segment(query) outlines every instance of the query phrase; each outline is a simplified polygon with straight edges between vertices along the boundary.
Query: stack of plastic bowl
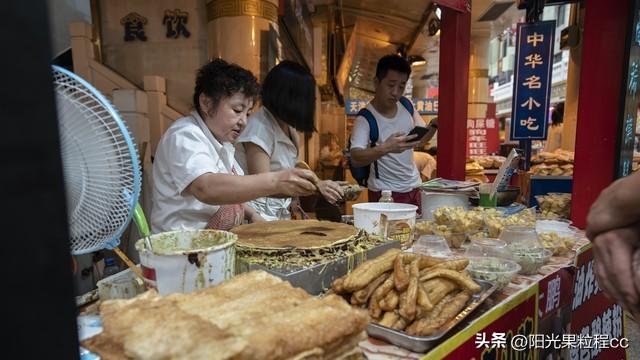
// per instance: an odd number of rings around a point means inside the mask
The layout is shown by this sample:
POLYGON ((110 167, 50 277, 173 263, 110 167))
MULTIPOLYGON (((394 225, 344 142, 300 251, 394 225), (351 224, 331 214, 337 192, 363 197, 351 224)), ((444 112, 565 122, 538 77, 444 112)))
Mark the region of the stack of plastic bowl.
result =
POLYGON ((418 239, 413 245, 411 249, 412 252, 434 257, 446 258, 453 257, 453 254, 449 247, 445 238, 441 236, 435 235, 421 235, 418 239))
POLYGON ((541 267, 546 263, 553 254, 550 250, 544 248, 540 242, 535 228, 516 226, 511 226, 504 229, 499 239, 504 241, 508 244, 510 249, 513 254, 513 258, 521 267, 520 273, 526 275, 536 274, 541 267))

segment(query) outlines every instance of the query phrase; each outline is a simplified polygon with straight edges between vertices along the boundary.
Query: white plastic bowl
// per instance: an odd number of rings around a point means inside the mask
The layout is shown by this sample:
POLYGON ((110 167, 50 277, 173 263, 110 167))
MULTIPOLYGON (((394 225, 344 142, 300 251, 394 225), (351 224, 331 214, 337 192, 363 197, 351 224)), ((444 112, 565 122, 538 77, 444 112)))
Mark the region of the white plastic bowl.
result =
POLYGON ((378 235, 395 240, 400 240, 405 246, 411 242, 416 220, 417 206, 409 204, 397 203, 377 203, 361 203, 353 205, 354 226, 359 229, 363 229, 369 233, 378 235))

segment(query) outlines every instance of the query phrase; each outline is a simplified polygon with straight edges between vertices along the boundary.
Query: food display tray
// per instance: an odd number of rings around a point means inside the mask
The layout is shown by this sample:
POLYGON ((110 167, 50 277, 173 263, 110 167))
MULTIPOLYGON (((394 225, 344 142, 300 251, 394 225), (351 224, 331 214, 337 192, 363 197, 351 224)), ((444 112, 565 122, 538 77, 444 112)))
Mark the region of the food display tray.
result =
POLYGON ((350 270, 352 270, 365 260, 374 258, 382 254, 392 248, 401 248, 401 241, 389 241, 348 257, 342 257, 326 262, 303 268, 277 269, 266 267, 262 265, 249 263, 239 258, 236 265, 236 272, 240 273, 255 270, 263 270, 290 282, 295 287, 299 287, 313 295, 318 295, 328 290, 334 280, 346 274, 350 270))
POLYGON ((370 323, 367 328, 367 333, 372 337, 381 339, 395 345, 417 353, 425 353, 432 349, 447 338, 447 334, 455 327, 460 324, 463 320, 488 298, 496 289, 495 285, 486 281, 476 281, 481 287, 481 291, 473 295, 464 309, 459 314, 444 325, 436 334, 429 336, 412 336, 400 331, 396 330, 374 323, 370 323))

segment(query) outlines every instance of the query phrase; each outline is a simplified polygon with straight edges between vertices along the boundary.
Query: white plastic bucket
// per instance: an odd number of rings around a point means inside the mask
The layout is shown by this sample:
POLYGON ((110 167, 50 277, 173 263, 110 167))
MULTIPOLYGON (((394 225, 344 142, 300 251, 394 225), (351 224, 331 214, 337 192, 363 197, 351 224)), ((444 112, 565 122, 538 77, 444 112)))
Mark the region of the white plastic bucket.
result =
POLYGON ((140 254, 140 261, 147 288, 155 288, 161 296, 175 292, 186 293, 218 284, 234 276, 235 272, 235 243, 238 237, 230 232, 214 230, 183 230, 156 234, 149 237, 153 252, 147 248, 144 238, 137 240, 136 247, 140 254))
POLYGON ((391 240, 400 240, 403 245, 408 245, 412 242, 413 231, 415 227, 416 216, 418 207, 410 204, 396 203, 384 203, 376 202, 374 203, 361 203, 353 205, 354 222, 354 226, 359 229, 363 229, 369 233, 379 235, 391 240))
POLYGON ((469 196, 462 194, 439 193, 433 192, 421 191, 421 199, 422 219, 434 221, 433 212, 438 208, 446 206, 449 207, 461 207, 467 211, 469 207, 469 196))

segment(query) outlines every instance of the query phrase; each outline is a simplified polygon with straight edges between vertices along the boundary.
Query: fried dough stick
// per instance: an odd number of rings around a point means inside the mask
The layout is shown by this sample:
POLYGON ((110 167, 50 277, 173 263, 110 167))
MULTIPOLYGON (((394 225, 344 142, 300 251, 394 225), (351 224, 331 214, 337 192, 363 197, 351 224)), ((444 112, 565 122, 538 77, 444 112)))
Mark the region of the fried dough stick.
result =
POLYGON ((387 271, 391 270, 393 267, 394 261, 400 250, 395 248, 389 250, 382 255, 374 259, 366 261, 356 268, 356 269, 346 276, 342 284, 345 291, 350 292, 354 292, 363 289, 372 281, 387 271))
POLYGON ((453 299, 444 306, 441 313, 433 320, 427 320, 427 317, 416 322, 416 326, 412 329, 413 335, 426 336, 434 334, 439 329, 463 310, 470 298, 470 293, 463 291, 453 297, 453 299))
POLYGON ((399 313, 402 317, 410 321, 415 320, 416 312, 416 306, 418 294, 418 290, 419 260, 417 259, 411 263, 410 268, 410 278, 408 288, 406 292, 406 296, 402 299, 406 300, 404 302, 400 301, 399 313))
POLYGON ((419 280, 424 281, 439 277, 443 277, 454 281, 472 293, 476 293, 481 291, 481 286, 471 280, 459 272, 453 270, 443 269, 438 269, 428 273, 419 280))
POLYGON ((393 289, 389 291, 389 292, 384 298, 379 301, 379 305, 382 310, 387 311, 391 311, 395 310, 398 305, 399 301, 399 295, 395 289, 393 289))
POLYGON ((380 276, 367 285, 364 289, 353 292, 353 296, 357 302, 357 304, 365 304, 370 297, 377 288, 391 275, 387 273, 385 273, 380 276))
POLYGON ((395 285, 396 290, 401 293, 406 290, 409 284, 409 275, 405 268, 403 261, 403 257, 398 255, 395 259, 393 268, 394 268, 393 274, 395 285))

